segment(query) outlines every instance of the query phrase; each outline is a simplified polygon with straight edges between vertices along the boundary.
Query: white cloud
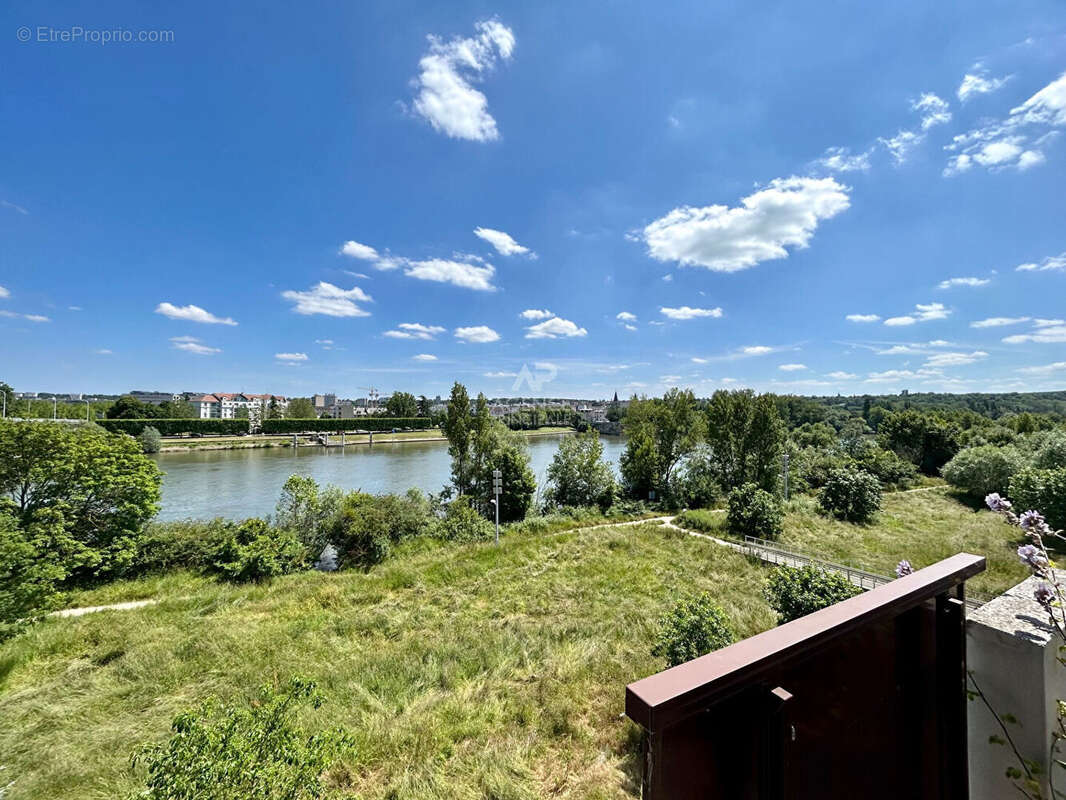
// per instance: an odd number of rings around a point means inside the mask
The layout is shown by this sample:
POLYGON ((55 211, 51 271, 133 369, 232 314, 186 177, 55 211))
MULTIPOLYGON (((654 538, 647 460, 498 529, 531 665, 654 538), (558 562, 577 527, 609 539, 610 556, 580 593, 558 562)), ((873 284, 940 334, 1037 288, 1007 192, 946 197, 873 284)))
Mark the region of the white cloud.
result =
POLYGON ((687 306, 682 306, 678 308, 661 307, 659 312, 663 315, 675 320, 687 320, 699 318, 719 318, 723 316, 722 308, 718 307, 712 309, 694 308, 687 306))
POLYGON ((970 327, 979 328, 1000 327, 1018 324, 1030 321, 1031 317, 991 317, 983 320, 975 321, 970 323, 970 327))
POLYGON ((501 254, 505 256, 528 254, 531 258, 536 256, 528 247, 520 245, 507 233, 489 228, 479 227, 474 230, 475 235, 488 242, 501 254))
POLYGON ((220 324, 232 326, 239 324, 231 318, 220 318, 202 308, 195 305, 176 306, 168 302, 161 302, 154 311, 171 319, 208 324, 220 324))
POLYGON ((789 363, 787 364, 782 364, 778 366, 779 370, 788 372, 805 370, 809 368, 805 365, 800 363, 789 363))
POLYGON ((50 322, 50 318, 46 316, 37 314, 22 314, 23 318, 29 321, 37 323, 50 322))
POLYGON ((845 317, 849 321, 859 323, 869 323, 878 321, 882 318, 876 314, 850 314, 845 317))
POLYGON ((1054 327, 1066 325, 1066 320, 1058 319, 1047 319, 1037 318, 1033 320, 1035 327, 1039 328, 1050 327, 1054 327))
POLYGON ((962 103, 977 95, 992 93, 1002 87, 1007 81, 1009 77, 995 78, 988 78, 986 73, 979 65, 975 65, 975 72, 965 74, 956 92, 958 98, 962 103))
POLYGON ((839 380, 849 380, 854 379, 858 376, 856 374, 843 371, 835 371, 827 374, 827 377, 839 380))
POLYGON ((222 352, 221 349, 216 348, 205 345, 196 337, 188 336, 180 336, 170 338, 173 348, 199 355, 213 355, 222 352))
POLYGON ((425 325, 418 323, 400 323, 397 330, 392 330, 386 331, 382 334, 387 337, 401 339, 409 339, 432 340, 438 335, 445 332, 446 328, 439 326, 425 325))
POLYGON ((0 299, 5 299, 9 298, 11 293, 8 289, 3 286, 0 286, 0 299))
POLYGON ((437 356, 430 354, 426 354, 418 354, 412 357, 414 360, 422 362, 431 362, 437 360, 437 356))
POLYGON ((1056 256, 1049 256, 1039 263, 1025 263, 1015 267, 1016 271, 1066 271, 1066 251, 1056 256))
POLYGON ((481 326, 459 327, 454 330, 454 336, 464 342, 477 343, 487 343, 496 341, 500 339, 499 334, 495 331, 487 326, 481 326))
POLYGON ((1066 370, 1066 361, 1060 361, 1044 365, 1019 368, 1018 372, 1034 374, 1043 374, 1066 370))
POLYGON ((948 289, 956 287, 971 287, 975 288, 985 286, 991 283, 990 279, 982 279, 974 277, 958 277, 942 280, 938 286, 939 289, 948 289))
POLYGON ((918 322, 943 319, 947 318, 951 313, 942 303, 933 303, 929 304, 916 304, 916 311, 908 315, 893 317, 884 320, 884 326, 908 326, 918 322))
POLYGON ((690 360, 694 363, 703 365, 709 363, 710 360, 706 358, 696 357, 692 357, 690 360))
POLYGON ((572 321, 556 317, 528 327, 525 338, 530 339, 583 337, 587 335, 587 329, 578 326, 572 321))
POLYGON ((358 303, 372 302, 372 298, 361 289, 356 287, 346 291, 328 282, 320 282, 307 291, 286 290, 282 292, 282 297, 294 303, 294 312, 304 315, 319 314, 336 317, 361 317, 370 316, 369 312, 360 307, 358 303))
POLYGON ((313 343, 328 347, 334 345, 334 341, 330 339, 322 339, 318 340, 316 339, 313 343))
POLYGON ((767 187, 741 199, 741 206, 712 205, 699 208, 685 206, 677 208, 645 227, 641 236, 647 245, 649 255, 660 261, 676 261, 685 266, 702 266, 715 271, 731 272, 751 267, 763 261, 786 258, 790 249, 807 247, 820 222, 835 216, 849 207, 848 187, 831 178, 794 177, 774 179, 767 187))
POLYGON ((901 130, 893 137, 888 139, 882 138, 878 140, 888 151, 898 165, 904 163, 910 152, 919 144, 924 140, 924 136, 913 131, 901 130))
POLYGON ((525 309, 519 316, 524 319, 529 320, 539 320, 551 318, 555 315, 550 311, 546 309, 525 309))
POLYGON ((302 362, 308 360, 308 356, 304 353, 295 352, 289 353, 284 352, 282 353, 276 353, 275 358, 280 361, 293 362, 302 362))
POLYGON ((740 349, 740 353, 747 356, 756 356, 768 354, 774 352, 774 348, 766 346, 745 346, 740 349))
POLYGON ((822 157, 814 163, 830 171, 837 172, 865 171, 870 168, 870 160, 871 150, 856 154, 851 154, 849 148, 839 147, 830 147, 825 152, 822 157))
POLYGON ((626 323, 625 325, 624 323, 624 328, 628 331, 636 331, 639 329, 634 325, 630 324, 626 323))
POLYGON ((423 261, 414 261, 406 262, 405 275, 417 279, 451 284, 459 287, 482 291, 495 291, 492 281, 495 271, 491 264, 481 265, 443 259, 431 259, 423 261))
POLYGON ((625 322, 634 322, 637 320, 637 316, 627 311, 623 311, 616 314, 616 319, 625 322))
POLYGON ((950 158, 942 174, 949 177, 967 171, 977 164, 993 171, 1011 168, 1025 170, 1040 164, 1047 160, 1043 149, 1058 133, 1050 129, 1066 126, 1066 72, 1038 91, 1022 104, 1012 109, 1005 118, 982 121, 981 126, 956 136, 945 149, 956 154, 950 158))
POLYGON ((949 110, 949 104, 934 93, 927 92, 922 94, 919 98, 911 103, 912 110, 920 112, 922 116, 921 125, 922 129, 926 130, 937 125, 949 122, 952 116, 949 110))
POLYGON ((974 363, 987 357, 988 353, 981 351, 974 351, 970 353, 958 352, 949 352, 939 353, 929 356, 924 365, 926 368, 940 368, 952 366, 960 366, 974 363))
POLYGON ((349 240, 342 245, 340 253, 361 260, 376 261, 379 259, 379 255, 373 247, 357 242, 353 240, 349 240))
POLYGON ((518 372, 496 371, 484 373, 483 376, 489 378, 514 378, 518 376, 518 372))
POLYGON ((515 46, 515 38, 511 29, 494 20, 476 22, 476 35, 471 38, 454 37, 446 42, 433 34, 428 37, 429 49, 419 62, 420 73, 413 83, 418 91, 413 103, 414 111, 428 121, 434 129, 450 137, 475 141, 491 141, 499 138, 496 120, 488 113, 486 96, 471 85, 493 69, 500 59, 509 60, 515 46))
POLYGON ((99 355, 109 355, 114 354, 112 350, 105 348, 94 349, 92 353, 99 355))
POLYGON ((1011 335, 1002 339, 1003 343, 1016 344, 1031 342, 1038 343, 1066 343, 1066 325, 1048 325, 1044 326, 1037 326, 1031 333, 1011 335))

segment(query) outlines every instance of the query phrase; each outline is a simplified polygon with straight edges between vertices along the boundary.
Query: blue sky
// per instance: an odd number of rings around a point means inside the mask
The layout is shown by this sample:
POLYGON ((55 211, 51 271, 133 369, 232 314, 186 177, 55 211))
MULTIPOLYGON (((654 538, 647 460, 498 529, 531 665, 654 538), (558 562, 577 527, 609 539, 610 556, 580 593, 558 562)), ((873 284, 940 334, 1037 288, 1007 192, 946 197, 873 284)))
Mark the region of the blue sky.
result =
POLYGON ((0 172, 0 377, 20 390, 104 392, 146 389, 362 395, 365 387, 444 395, 455 379, 488 394, 602 397, 690 385, 699 395, 737 386, 803 394, 1062 389, 1066 383, 1066 6, 1051 2, 845 4, 603 3, 264 3, 160 4, 10 2, 0 10, 2 165, 0 172))

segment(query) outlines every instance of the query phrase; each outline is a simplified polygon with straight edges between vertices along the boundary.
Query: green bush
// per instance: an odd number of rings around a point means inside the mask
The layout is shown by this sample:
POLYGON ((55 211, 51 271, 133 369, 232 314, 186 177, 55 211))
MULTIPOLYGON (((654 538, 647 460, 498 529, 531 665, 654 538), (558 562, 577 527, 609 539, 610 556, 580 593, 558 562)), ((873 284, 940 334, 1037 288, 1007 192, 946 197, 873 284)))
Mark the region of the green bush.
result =
POLYGON ((337 549, 341 567, 367 567, 379 563, 387 558, 394 544, 411 537, 431 532, 433 525, 430 503, 418 490, 411 490, 405 495, 373 495, 361 492, 352 492, 345 496, 329 539, 337 549))
POLYGON ((661 618, 655 643, 652 649, 652 654, 666 659, 668 666, 673 667, 729 645, 734 642, 734 635, 724 611, 705 593, 681 600, 661 618))
POLYGON ((134 574, 159 573, 177 569, 202 570, 211 568, 220 549, 229 537, 232 523, 220 518, 210 520, 195 520, 152 522, 146 526, 144 534, 138 543, 138 551, 132 570, 134 574))
POLYGON ((729 532, 736 536, 749 536, 773 540, 778 538, 782 531, 783 514, 780 503, 774 496, 751 483, 747 483, 732 490, 729 495, 726 526, 729 532))
POLYGON ((677 515, 674 520, 675 524, 688 529, 706 533, 716 534, 721 533, 721 529, 725 521, 723 514, 701 509, 687 510, 677 515))
POLYGON ((146 426, 136 438, 140 442, 143 452, 147 454, 158 453, 161 448, 161 435, 158 429, 152 426, 146 426))
POLYGON ((306 548, 292 532, 271 527, 264 519, 250 518, 237 525, 227 525, 227 534, 216 551, 211 569, 236 582, 260 581, 307 568, 308 554, 306 548))
POLYGON ((867 522, 881 507, 881 486, 876 477, 862 470, 851 468, 833 470, 819 495, 819 504, 823 511, 850 522, 867 522))
POLYGON ((491 540, 494 536, 494 526, 482 517, 470 504, 468 496, 460 496, 450 502, 443 518, 437 521, 433 532, 436 537, 448 541, 461 542, 484 541, 491 540))
POLYGON ((873 475, 886 487, 906 488, 914 484, 918 476, 918 471, 914 464, 902 458, 891 450, 887 450, 878 446, 872 442, 867 442, 856 450, 854 457, 856 465, 860 468, 873 475))
POLYGON ((212 698, 193 711, 184 713, 173 719, 171 739, 164 743, 147 745, 132 756, 133 766, 147 771, 145 788, 134 796, 148 800, 301 800, 321 797, 324 788, 321 777, 341 753, 353 745, 353 738, 342 729, 308 734, 294 723, 301 704, 317 709, 324 703, 315 683, 294 676, 281 692, 264 687, 257 702, 225 705, 212 698))
POLYGON ((1066 432, 1058 430, 1034 435, 1036 439, 1033 455, 1033 466, 1039 469, 1057 469, 1066 468, 1066 432))
POLYGON ((1051 527, 1056 530, 1066 528, 1066 468, 1049 470, 1025 469, 1016 474, 1010 481, 1008 496, 1012 502, 1017 513, 1032 509, 1041 512, 1051 527))
POLYGON ((72 563, 77 563, 77 555, 81 549, 65 535, 61 516, 43 511, 32 523, 20 526, 19 521, 12 513, 9 505, 0 506, 0 642, 16 634, 36 618, 54 606, 59 597, 58 586, 67 576, 72 563))
POLYGON ((779 623, 788 622, 856 595, 861 591, 839 573, 823 571, 812 566, 799 567, 779 566, 771 570, 764 588, 764 595, 769 605, 778 613, 779 623))
POLYGON ((616 486, 613 471, 609 463, 603 459, 603 446, 596 431, 592 430, 578 435, 563 437, 552 462, 547 469, 547 479, 550 486, 547 493, 546 504, 561 506, 597 506, 604 512, 614 501, 616 486))
POLYGON ((431 422, 428 418, 410 417, 400 418, 368 416, 351 419, 317 418, 305 419, 264 419, 260 429, 266 434, 300 433, 307 432, 341 432, 372 431, 376 432, 408 429, 417 430, 428 430, 431 426, 431 422))
POLYGON ((981 498, 992 492, 1006 493, 1011 479, 1025 464, 1025 459, 1015 447, 1008 446, 982 445, 962 450, 943 466, 941 474, 950 485, 974 497, 981 498))
POLYGON ((127 434, 135 437, 139 436, 146 427, 154 427, 162 436, 175 436, 194 433, 204 434, 237 435, 249 432, 249 421, 245 419, 192 418, 182 419, 97 419, 96 424, 110 432, 127 434))

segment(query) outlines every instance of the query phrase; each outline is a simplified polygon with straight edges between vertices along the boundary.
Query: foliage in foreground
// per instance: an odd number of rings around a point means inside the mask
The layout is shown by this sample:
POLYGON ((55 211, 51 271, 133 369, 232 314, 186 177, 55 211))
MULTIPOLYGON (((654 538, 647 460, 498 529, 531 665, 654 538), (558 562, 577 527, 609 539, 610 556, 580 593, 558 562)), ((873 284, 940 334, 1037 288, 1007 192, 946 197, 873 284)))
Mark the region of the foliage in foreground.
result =
POLYGON ((146 789, 131 796, 153 800, 297 800, 320 797, 322 790, 321 776, 352 743, 352 737, 342 729, 307 734, 295 725, 294 716, 303 704, 317 710, 325 700, 314 682, 294 676, 281 692, 263 686, 257 703, 225 705, 214 699, 206 700, 196 711, 184 713, 173 719, 171 738, 166 743, 148 745, 132 756, 133 765, 147 771, 146 789))
POLYGON ((759 488, 753 483, 747 483, 732 490, 729 495, 726 526, 731 535, 740 537, 749 536, 772 540, 776 540, 781 535, 783 515, 780 503, 773 495, 759 488))
POLYGON ((565 506, 575 507, 596 506, 605 512, 614 502, 616 489, 614 476, 610 464, 603 459, 603 446, 596 431, 591 429, 584 433, 562 439, 552 462, 547 469, 547 478, 550 485, 546 493, 545 503, 546 507, 565 506))
POLYGON ((660 621, 660 628, 652 651, 653 655, 665 658, 669 667, 676 666, 733 643, 735 637, 724 612, 707 593, 681 599, 660 621))
POLYGON ((881 485, 877 478, 861 469, 833 469, 819 495, 819 503, 822 510, 839 518, 854 523, 868 522, 881 507, 881 485))
POLYGON ((798 568, 781 565, 770 570, 764 590, 765 597, 770 606, 777 612, 780 624, 791 621, 859 594, 860 590, 839 573, 820 570, 812 566, 798 568))
POLYGON ((212 569, 232 581, 241 582, 261 581, 305 569, 309 562, 307 550, 292 531, 272 527, 264 519, 250 518, 241 523, 226 526, 227 534, 213 558, 212 569))
POLYGON ((1056 529, 1066 528, 1066 468, 1058 469, 1025 469, 1012 478, 1009 487, 1009 496, 1015 507, 1024 510, 1038 509, 1042 511, 1049 524, 1056 529))

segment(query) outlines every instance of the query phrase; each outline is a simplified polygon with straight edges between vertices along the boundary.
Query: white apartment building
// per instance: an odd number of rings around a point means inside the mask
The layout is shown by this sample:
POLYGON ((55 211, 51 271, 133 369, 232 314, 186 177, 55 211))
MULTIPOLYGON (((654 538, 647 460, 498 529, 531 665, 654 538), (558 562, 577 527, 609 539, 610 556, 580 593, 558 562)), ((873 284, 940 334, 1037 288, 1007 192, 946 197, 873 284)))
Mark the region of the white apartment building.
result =
POLYGON ((283 413, 289 403, 285 397, 266 394, 226 393, 216 393, 206 395, 191 401, 198 412, 199 418, 204 419, 214 418, 225 419, 237 418, 239 409, 246 409, 250 420, 257 423, 265 418, 272 399, 283 413))

